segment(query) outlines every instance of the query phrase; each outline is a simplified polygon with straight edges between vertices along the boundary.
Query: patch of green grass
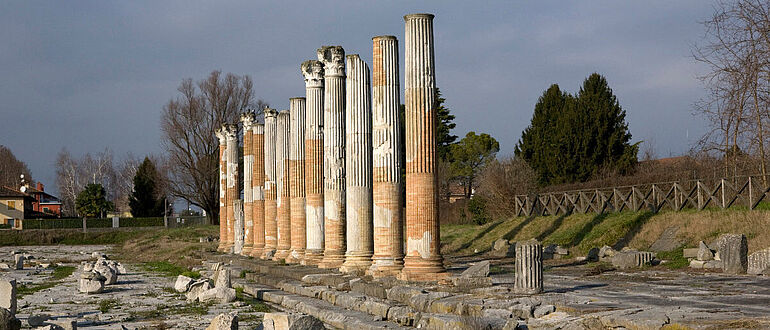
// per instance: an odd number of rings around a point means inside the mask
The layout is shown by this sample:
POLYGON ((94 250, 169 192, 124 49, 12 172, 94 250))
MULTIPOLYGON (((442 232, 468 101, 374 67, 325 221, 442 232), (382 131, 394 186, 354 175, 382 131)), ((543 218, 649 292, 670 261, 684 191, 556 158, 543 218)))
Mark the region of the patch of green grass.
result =
POLYGON ((76 270, 76 266, 59 266, 53 269, 52 278, 54 280, 61 280, 68 277, 76 270))
POLYGON ((666 260, 668 261, 662 265, 670 269, 681 269, 689 266, 689 260, 683 256, 683 246, 671 251, 658 252, 657 257, 662 260, 666 260))
MULTIPOLYGON (((176 277, 183 274, 188 273, 193 274, 187 268, 165 261, 158 261, 154 262, 147 262, 143 263, 143 268, 148 271, 159 273, 164 276, 171 277, 176 277)), ((196 276, 200 277, 199 272, 196 276)))
POLYGON ((118 306, 119 306, 119 301, 116 299, 104 299, 100 301, 99 302, 99 306, 98 310, 102 313, 106 313, 110 311, 112 309, 118 306))
POLYGON ((189 277, 193 279, 197 279, 201 278, 201 276, 200 272, 196 271, 186 271, 181 274, 181 275, 189 277))
POLYGON ((34 284, 27 286, 26 284, 22 284, 17 287, 17 298, 23 297, 25 295, 33 294, 39 291, 51 288, 55 286, 60 283, 57 281, 55 282, 46 282, 38 284, 34 284))

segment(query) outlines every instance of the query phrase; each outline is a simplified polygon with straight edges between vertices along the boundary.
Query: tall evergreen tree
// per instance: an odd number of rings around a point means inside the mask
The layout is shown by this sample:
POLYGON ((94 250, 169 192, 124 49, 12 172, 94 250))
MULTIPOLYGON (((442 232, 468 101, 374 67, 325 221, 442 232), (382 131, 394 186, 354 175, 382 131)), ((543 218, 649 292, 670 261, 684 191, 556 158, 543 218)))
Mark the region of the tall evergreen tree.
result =
POLYGON ((90 217, 105 216, 105 213, 113 209, 114 205, 106 198, 107 194, 105 188, 100 184, 95 184, 87 184, 84 189, 77 196, 75 202, 76 208, 80 216, 85 217, 90 217))
POLYGON ((154 217, 163 216, 164 210, 164 196, 158 196, 158 188, 156 187, 158 180, 158 173, 155 166, 151 160, 147 156, 138 168, 133 181, 134 185, 133 191, 129 199, 129 204, 133 217, 154 217))
POLYGON ((577 96, 573 96, 563 92, 554 84, 540 97, 536 105, 530 126, 525 129, 514 153, 525 160, 538 174, 538 184, 545 185, 586 181, 603 170, 612 170, 622 174, 632 171, 636 163, 638 146, 629 144, 631 138, 625 118, 625 111, 622 109, 604 77, 595 73, 585 80, 577 96))
POLYGON ((436 138, 437 142, 437 157, 442 160, 448 161, 451 154, 451 145, 456 142, 458 136, 451 134, 451 130, 455 128, 456 124, 454 122, 455 116, 450 113, 449 109, 444 106, 445 99, 438 88, 436 88, 435 95, 435 101, 434 108, 436 111, 438 119, 437 132, 436 138))

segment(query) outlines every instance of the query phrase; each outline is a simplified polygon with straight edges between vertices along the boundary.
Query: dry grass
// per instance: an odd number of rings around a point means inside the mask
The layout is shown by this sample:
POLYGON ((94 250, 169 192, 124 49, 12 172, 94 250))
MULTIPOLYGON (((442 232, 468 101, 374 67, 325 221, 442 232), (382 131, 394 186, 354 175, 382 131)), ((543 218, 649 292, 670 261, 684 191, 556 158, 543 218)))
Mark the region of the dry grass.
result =
POLYGON ((200 243, 198 237, 217 235, 218 231, 218 226, 204 226, 165 230, 147 233, 138 237, 127 240, 121 245, 116 246, 115 251, 120 259, 133 263, 164 262, 183 267, 199 266, 204 252, 216 250, 217 242, 200 243))

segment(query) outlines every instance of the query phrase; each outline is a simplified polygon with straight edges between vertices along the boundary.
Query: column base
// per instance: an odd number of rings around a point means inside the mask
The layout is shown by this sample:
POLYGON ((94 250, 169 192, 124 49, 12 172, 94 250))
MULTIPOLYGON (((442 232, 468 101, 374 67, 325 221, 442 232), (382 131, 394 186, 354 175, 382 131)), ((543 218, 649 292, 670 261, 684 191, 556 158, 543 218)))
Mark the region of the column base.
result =
POLYGON ((356 255, 347 254, 343 263, 339 270, 344 273, 354 273, 362 275, 371 267, 372 263, 371 254, 354 254, 356 255))
POLYGON ((375 278, 390 277, 394 277, 398 275, 403 268, 403 257, 397 257, 395 258, 373 258, 373 262, 370 268, 366 271, 366 275, 369 275, 375 278))
POLYGON ((304 258, 305 252, 306 251, 298 249, 296 250, 291 250, 288 256, 286 257, 285 262, 288 263, 297 264, 295 263, 300 263, 303 258, 304 258))
POLYGON ((262 256, 264 252, 264 247, 255 247, 257 246, 253 247, 249 255, 251 257, 258 258, 262 256))
POLYGON ((308 265, 317 266, 321 261, 323 257, 323 251, 321 250, 306 250, 305 253, 304 257, 300 262, 301 265, 308 265))
POLYGON ((289 256, 290 252, 288 249, 277 249, 273 258, 272 259, 273 261, 277 261, 286 259, 289 256))
POLYGON ((262 255, 261 254, 260 259, 265 260, 271 260, 274 256, 276 252, 277 251, 273 248, 265 248, 262 255))
POLYGON ((318 265, 319 268, 329 269, 332 268, 339 268, 343 263, 345 259, 343 251, 324 251, 324 255, 322 261, 318 265))
POLYGON ((242 248, 241 255, 245 256, 249 256, 250 255, 253 248, 253 247, 249 245, 246 245, 242 248))
POLYGON ((427 281, 439 281, 447 279, 450 274, 445 269, 443 265, 443 258, 439 257, 429 259, 425 259, 420 257, 410 257, 408 256, 404 258, 404 267, 397 277, 399 280, 420 282, 427 281))

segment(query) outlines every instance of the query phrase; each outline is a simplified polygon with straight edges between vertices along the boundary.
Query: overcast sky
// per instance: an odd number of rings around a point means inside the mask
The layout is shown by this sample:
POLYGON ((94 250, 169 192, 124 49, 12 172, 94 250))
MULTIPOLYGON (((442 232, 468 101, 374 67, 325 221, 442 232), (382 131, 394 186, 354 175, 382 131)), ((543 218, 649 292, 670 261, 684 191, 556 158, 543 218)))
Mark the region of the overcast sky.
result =
POLYGON ((713 12, 710 1, 607 1, 378 1, 4 1, 0 7, 0 142, 31 167, 33 177, 54 189, 56 155, 64 146, 75 155, 111 149, 118 160, 128 152, 141 156, 150 153, 161 154, 159 119, 163 104, 177 95, 176 89, 183 78, 202 79, 214 70, 252 76, 257 97, 280 109, 287 109, 289 97, 304 96, 304 84, 298 67, 303 60, 315 58, 315 50, 322 45, 342 45, 348 54, 357 53, 371 65, 371 36, 394 35, 399 38, 403 88, 403 14, 426 12, 436 14, 434 24, 437 84, 447 100, 446 105, 456 117, 454 134, 462 136, 469 131, 487 132, 500 141, 502 155, 510 155, 523 129, 527 126, 537 99, 550 84, 558 83, 564 91, 576 92, 583 80, 594 71, 606 77, 626 112, 633 140, 649 142, 660 157, 685 153, 704 131, 705 122, 692 116, 692 104, 705 94, 696 76, 704 69, 690 58, 690 48, 704 34, 700 22, 713 12))

